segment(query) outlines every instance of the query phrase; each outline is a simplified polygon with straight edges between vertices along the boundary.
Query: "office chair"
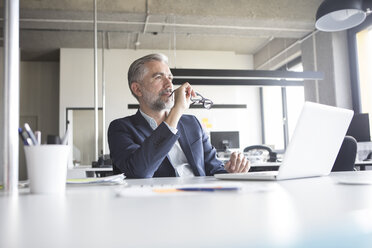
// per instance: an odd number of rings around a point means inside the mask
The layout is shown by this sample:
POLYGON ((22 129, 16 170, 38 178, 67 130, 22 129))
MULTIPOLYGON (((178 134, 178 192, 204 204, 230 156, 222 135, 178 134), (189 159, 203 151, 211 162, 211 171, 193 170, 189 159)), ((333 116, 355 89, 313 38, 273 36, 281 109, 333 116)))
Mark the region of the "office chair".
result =
POLYGON ((266 151, 268 152, 268 158, 267 162, 276 162, 277 160, 277 153, 273 151, 270 147, 263 145, 252 145, 254 146, 249 146, 245 148, 244 148, 243 152, 246 153, 251 152, 249 151, 257 150, 260 155, 263 155, 263 152, 266 151))
POLYGON ((345 137, 332 169, 332 171, 352 171, 356 170, 355 167, 355 161, 357 153, 357 141, 351 136, 345 136, 345 137))

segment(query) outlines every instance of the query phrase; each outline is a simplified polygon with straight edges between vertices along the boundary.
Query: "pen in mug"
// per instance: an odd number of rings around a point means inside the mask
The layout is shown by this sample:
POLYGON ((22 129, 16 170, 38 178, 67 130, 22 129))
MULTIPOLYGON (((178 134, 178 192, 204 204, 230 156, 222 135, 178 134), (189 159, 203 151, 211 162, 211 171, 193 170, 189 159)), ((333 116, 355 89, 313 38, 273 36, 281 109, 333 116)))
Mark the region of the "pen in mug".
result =
POLYGON ((61 143, 62 145, 66 145, 68 141, 68 137, 70 132, 70 128, 68 127, 66 132, 63 138, 62 137, 61 143))
POLYGON ((37 141, 40 146, 41 143, 41 131, 35 131, 35 136, 37 141))
POLYGON ((24 144, 24 145, 29 146, 27 145, 32 145, 32 141, 27 139, 29 139, 29 138, 26 132, 21 128, 18 129, 19 133, 19 134, 24 144))
POLYGON ((28 123, 25 123, 24 125, 25 129, 29 136, 31 140, 34 145, 38 145, 39 144, 33 132, 28 123))
POLYGON ((26 141, 29 146, 33 146, 33 142, 32 142, 31 138, 28 137, 26 140, 26 141))

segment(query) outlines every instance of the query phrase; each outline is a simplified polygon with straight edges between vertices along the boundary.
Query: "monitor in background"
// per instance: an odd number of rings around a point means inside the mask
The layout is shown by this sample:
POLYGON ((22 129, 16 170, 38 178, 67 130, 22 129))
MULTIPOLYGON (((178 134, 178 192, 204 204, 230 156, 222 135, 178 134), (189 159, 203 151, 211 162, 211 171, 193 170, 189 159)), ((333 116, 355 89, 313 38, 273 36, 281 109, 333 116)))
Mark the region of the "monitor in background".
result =
POLYGON ((210 132, 211 144, 215 147, 218 152, 222 151, 226 151, 230 149, 237 149, 240 147, 239 140, 239 132, 237 131, 224 131, 222 132, 210 132))
POLYGON ((358 142, 370 141, 370 134, 369 117, 368 113, 364 113, 366 114, 354 114, 353 118, 350 125, 346 135, 354 137, 358 142))

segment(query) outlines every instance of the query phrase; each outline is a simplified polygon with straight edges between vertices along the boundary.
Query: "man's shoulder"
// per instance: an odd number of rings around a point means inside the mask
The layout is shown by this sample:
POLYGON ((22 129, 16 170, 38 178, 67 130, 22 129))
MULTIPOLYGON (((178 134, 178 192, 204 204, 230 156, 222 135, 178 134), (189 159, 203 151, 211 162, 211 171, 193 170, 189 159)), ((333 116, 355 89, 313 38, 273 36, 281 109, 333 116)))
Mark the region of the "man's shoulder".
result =
POLYGON ((194 115, 188 114, 184 114, 181 116, 181 120, 196 119, 197 119, 194 115))
POLYGON ((130 115, 132 116, 128 116, 115 119, 112 121, 110 122, 113 123, 118 123, 130 121, 134 116, 135 115, 130 115))
POLYGON ((188 124, 192 123, 197 124, 199 122, 197 118, 193 115, 188 114, 184 114, 184 116, 183 114, 180 120, 181 123, 188 123, 188 124))
POLYGON ((111 120, 110 127, 112 127, 126 125, 131 125, 132 122, 136 119, 136 115, 132 115, 128 116, 116 119, 112 121, 111 120))

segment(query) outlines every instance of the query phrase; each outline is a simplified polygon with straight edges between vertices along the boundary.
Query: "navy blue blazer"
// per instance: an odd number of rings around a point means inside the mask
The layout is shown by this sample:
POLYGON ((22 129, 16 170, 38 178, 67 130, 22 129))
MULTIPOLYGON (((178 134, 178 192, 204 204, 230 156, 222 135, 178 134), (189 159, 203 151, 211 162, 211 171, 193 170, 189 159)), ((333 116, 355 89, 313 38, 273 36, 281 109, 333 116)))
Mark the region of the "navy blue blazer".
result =
POLYGON ((108 131, 108 142, 110 150, 110 154, 113 164, 114 173, 123 173, 129 178, 171 177, 176 175, 173 167, 168 157, 168 153, 176 142, 178 140, 195 176, 209 176, 218 173, 227 173, 222 162, 216 158, 216 150, 211 144, 207 135, 204 131, 196 117, 189 115, 183 115, 180 120, 177 127, 178 131, 175 135, 163 121, 154 131, 149 124, 139 111, 134 115, 118 119, 111 122, 108 131))

